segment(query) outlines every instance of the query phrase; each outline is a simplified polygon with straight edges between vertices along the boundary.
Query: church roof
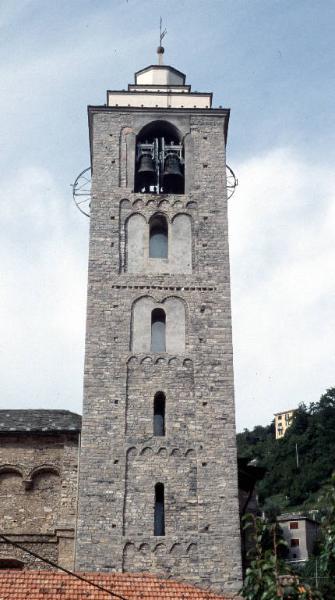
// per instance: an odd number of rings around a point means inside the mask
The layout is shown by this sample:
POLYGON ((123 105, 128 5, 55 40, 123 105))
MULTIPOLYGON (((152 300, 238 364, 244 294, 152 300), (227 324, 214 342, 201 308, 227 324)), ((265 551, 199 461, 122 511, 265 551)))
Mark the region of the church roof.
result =
MULTIPOLYGON (((15 600, 46 600, 59 598, 65 600, 106 600, 114 596, 74 577, 63 573, 43 571, 25 571, 5 570, 0 572, 0 596, 2 600, 7 600, 15 598, 15 600)), ((84 577, 110 591, 121 596, 126 600, 227 600, 226 597, 186 584, 177 582, 170 579, 166 580, 147 574, 109 573, 79 573, 84 577)), ((117 600, 117 596, 113 597, 117 600)))
POLYGON ((10 410, 0 410, 0 433, 41 432, 80 432, 81 428, 81 416, 75 413, 65 410, 29 409, 22 410, 18 409, 10 410))

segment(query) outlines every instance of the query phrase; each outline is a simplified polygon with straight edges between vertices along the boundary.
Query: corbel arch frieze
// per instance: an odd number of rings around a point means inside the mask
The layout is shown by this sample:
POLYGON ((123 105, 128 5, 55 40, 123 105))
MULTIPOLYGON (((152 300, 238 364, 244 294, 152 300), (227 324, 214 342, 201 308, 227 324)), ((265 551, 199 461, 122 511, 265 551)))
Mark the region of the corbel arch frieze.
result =
POLYGON ((184 447, 186 448, 174 447, 169 447, 165 445, 154 443, 154 440, 151 440, 151 446, 147 443, 140 446, 130 446, 126 451, 126 455, 128 464, 133 461, 138 459, 147 458, 151 458, 155 456, 160 458, 167 459, 170 457, 174 457, 185 458, 189 460, 194 460, 196 457, 196 452, 194 448, 184 447))
POLYGON ((55 475, 59 477, 61 476, 59 468, 54 465, 45 463, 40 465, 36 466, 28 472, 27 476, 24 481, 25 489, 31 489, 34 485, 34 479, 42 474, 51 474, 55 475))

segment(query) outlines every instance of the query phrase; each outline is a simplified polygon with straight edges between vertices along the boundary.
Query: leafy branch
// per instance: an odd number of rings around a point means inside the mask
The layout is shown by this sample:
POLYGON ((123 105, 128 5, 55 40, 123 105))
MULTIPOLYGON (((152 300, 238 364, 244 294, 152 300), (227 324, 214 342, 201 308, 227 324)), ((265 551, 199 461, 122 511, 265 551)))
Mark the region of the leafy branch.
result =
POLYGON ((300 583, 299 578, 291 572, 285 561, 281 558, 282 554, 281 550, 288 545, 281 537, 277 523, 268 523, 259 517, 249 514, 244 517, 244 530, 249 530, 254 545, 249 553, 250 563, 246 571, 243 587, 240 592, 244 600, 277 600, 281 598, 288 600, 313 600, 322 599, 320 593, 312 590, 308 585, 300 583), (269 548, 267 542, 270 538, 271 543, 269 548))

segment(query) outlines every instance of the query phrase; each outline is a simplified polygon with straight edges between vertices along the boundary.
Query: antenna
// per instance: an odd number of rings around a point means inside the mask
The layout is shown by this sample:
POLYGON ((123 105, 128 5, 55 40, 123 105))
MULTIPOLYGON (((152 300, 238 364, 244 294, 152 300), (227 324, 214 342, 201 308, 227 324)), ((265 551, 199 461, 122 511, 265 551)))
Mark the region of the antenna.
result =
POLYGON ((165 27, 163 31, 162 28, 162 17, 160 17, 160 30, 159 43, 159 47, 157 48, 158 60, 158 64, 161 65, 163 64, 163 60, 164 48, 162 45, 162 41, 166 34, 167 34, 167 30, 165 27))

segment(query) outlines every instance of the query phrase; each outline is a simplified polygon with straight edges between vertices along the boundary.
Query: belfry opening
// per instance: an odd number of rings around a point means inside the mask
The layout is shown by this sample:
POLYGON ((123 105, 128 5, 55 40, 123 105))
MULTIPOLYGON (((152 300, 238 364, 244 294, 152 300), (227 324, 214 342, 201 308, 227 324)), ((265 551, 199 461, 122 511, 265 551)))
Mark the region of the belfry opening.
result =
POLYGON ((143 128, 137 137, 136 144, 135 185, 135 191, 144 193, 169 194, 184 194, 184 149, 180 134, 175 126, 168 122, 159 120, 150 123, 143 128))

